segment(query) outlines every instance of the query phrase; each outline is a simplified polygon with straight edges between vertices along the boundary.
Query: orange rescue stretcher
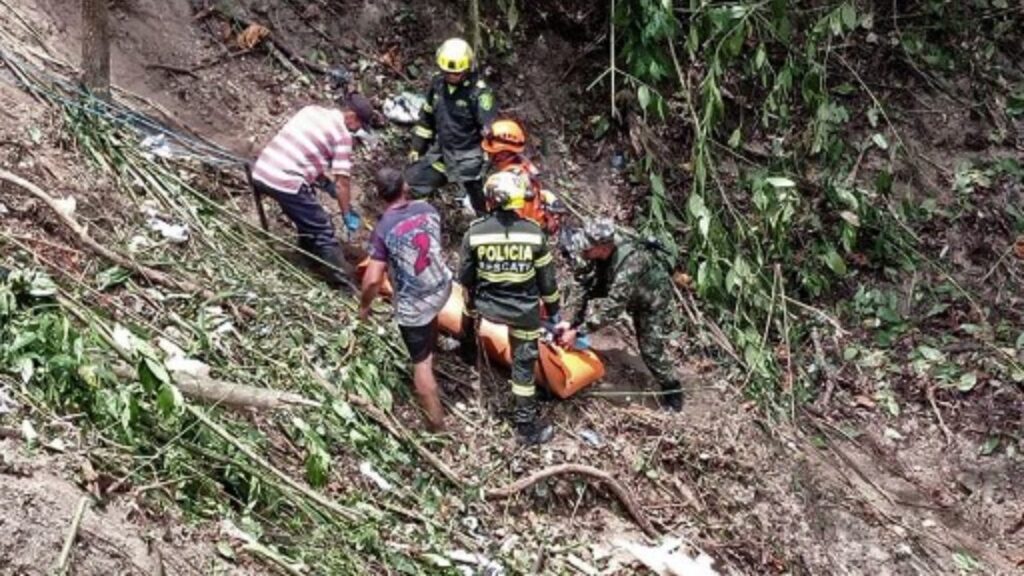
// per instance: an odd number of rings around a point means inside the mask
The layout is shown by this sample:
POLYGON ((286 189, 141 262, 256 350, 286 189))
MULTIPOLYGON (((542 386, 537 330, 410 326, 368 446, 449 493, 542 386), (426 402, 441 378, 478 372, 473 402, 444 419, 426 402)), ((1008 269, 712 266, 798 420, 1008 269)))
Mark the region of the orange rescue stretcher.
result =
MULTIPOLYGON (((595 353, 589 350, 568 350, 542 340, 539 346, 539 358, 535 372, 538 382, 559 397, 565 399, 602 378, 606 372, 603 363, 595 353)), ((511 366, 512 358, 508 326, 481 319, 478 337, 483 349, 491 361, 506 367, 511 366)), ((439 329, 454 337, 460 336, 462 328, 462 319, 465 302, 462 286, 457 283, 453 286, 452 294, 439 315, 439 329)), ((390 283, 386 279, 380 291, 381 296, 388 297, 393 293, 390 283)), ((360 263, 357 269, 360 279, 369 263, 369 258, 360 263)))

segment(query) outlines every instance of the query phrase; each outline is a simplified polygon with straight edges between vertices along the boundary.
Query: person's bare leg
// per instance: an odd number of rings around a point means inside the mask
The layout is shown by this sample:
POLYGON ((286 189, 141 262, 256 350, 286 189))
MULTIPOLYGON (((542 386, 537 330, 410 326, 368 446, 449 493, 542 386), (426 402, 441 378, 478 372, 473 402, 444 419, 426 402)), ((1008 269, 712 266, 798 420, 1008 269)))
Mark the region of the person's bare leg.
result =
POLYGON ((444 410, 438 392, 438 388, 432 365, 433 356, 432 354, 424 360, 414 365, 413 370, 414 387, 421 406, 424 411, 427 425, 431 431, 439 431, 444 429, 444 410))

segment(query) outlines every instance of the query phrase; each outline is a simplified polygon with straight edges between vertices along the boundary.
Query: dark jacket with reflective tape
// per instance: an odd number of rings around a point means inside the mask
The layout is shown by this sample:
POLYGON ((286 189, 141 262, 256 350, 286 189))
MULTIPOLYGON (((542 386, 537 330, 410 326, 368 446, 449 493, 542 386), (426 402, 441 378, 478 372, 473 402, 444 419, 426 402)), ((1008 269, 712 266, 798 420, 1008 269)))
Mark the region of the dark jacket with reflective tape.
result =
POLYGON ((472 223, 463 240, 459 280, 467 290, 470 301, 478 312, 488 319, 526 330, 539 329, 541 325, 540 304, 544 304, 548 317, 552 317, 559 312, 560 299, 552 253, 548 246, 546 235, 536 223, 518 217, 514 212, 498 211, 472 223))
POLYGON ((441 149, 449 151, 462 151, 480 149, 483 129, 491 124, 496 115, 496 107, 493 93, 483 80, 478 78, 476 74, 469 74, 460 84, 453 86, 446 83, 443 76, 437 76, 432 81, 418 122, 413 130, 412 149, 422 154, 426 151, 432 141, 437 140, 441 149))

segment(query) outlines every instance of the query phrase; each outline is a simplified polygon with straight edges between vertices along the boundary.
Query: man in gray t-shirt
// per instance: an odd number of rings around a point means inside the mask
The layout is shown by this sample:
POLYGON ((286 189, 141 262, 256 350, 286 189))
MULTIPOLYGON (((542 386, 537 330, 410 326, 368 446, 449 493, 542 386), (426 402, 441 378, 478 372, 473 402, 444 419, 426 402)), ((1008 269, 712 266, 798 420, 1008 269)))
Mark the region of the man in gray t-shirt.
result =
POLYGON ((445 264, 441 250, 441 226, 439 213, 425 201, 409 201, 409 189, 398 170, 382 169, 376 175, 377 194, 389 205, 371 235, 370 262, 363 278, 359 318, 366 319, 387 270, 394 290, 394 304, 396 320, 414 366, 414 386, 426 415, 428 427, 437 430, 443 428, 443 412, 432 367, 432 356, 437 337, 437 316, 449 298, 452 288, 452 274, 445 264))

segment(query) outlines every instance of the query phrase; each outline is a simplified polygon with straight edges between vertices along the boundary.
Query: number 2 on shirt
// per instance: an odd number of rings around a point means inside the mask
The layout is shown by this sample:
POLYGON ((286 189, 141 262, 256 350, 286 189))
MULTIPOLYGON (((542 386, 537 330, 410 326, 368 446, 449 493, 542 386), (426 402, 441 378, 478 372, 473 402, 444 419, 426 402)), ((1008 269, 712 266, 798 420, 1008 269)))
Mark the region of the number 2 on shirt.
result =
POLYGON ((431 265, 431 259, 429 255, 429 251, 431 246, 431 238, 429 234, 425 232, 418 232, 412 239, 412 244, 417 250, 417 257, 414 266, 414 271, 417 276, 421 274, 425 269, 431 265))

